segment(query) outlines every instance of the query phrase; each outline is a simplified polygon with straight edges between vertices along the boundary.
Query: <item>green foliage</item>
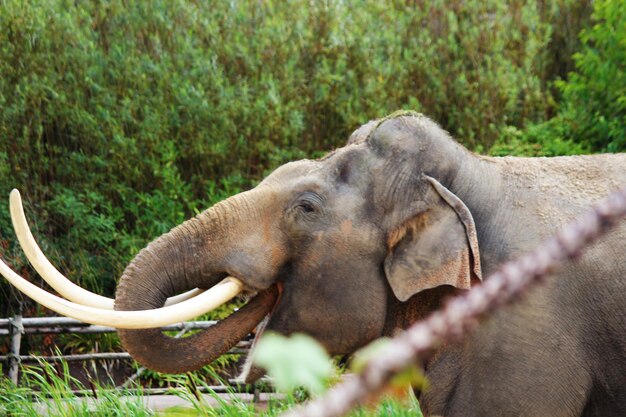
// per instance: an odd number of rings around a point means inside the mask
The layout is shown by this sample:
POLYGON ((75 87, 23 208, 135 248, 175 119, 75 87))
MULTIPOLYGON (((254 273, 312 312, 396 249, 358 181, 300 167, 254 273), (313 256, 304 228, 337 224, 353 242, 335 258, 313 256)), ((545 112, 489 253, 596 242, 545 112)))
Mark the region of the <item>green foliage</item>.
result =
POLYGON ((512 126, 508 126, 503 129, 500 137, 489 150, 489 154, 493 156, 524 156, 528 157, 539 156, 552 156, 585 154, 590 152, 589 148, 586 144, 574 142, 568 135, 567 127, 555 118, 550 121, 535 125, 530 125, 523 131, 512 126))
MULTIPOLYGON (((176 407, 157 413, 158 416, 169 417, 186 416, 225 417, 243 417, 247 416, 274 417, 281 415, 290 408, 295 406, 302 401, 292 392, 279 395, 268 401, 266 409, 259 409, 252 404, 244 400, 233 391, 227 391, 226 396, 220 396, 213 392, 205 380, 199 378, 194 374, 170 376, 170 381, 175 387, 171 392, 187 401, 193 407, 176 407), (209 406, 207 397, 213 400, 217 406, 209 406), (209 395, 200 395, 200 389, 206 391, 209 395)), ((392 416, 397 417, 422 416, 417 400, 413 397, 406 401, 397 401, 387 398, 369 409, 358 408, 347 416, 353 417, 383 417, 392 416)))
POLYGON ((296 334, 290 337, 286 337, 270 332, 263 335, 255 350, 254 363, 266 369, 274 384, 278 390, 286 392, 292 391, 302 386, 309 392, 318 395, 322 393, 335 373, 334 367, 330 358, 322 346, 309 336, 302 334, 296 334))
MULTIPOLYGON (((268 375, 272 378, 273 385, 281 392, 293 393, 297 389, 302 388, 314 395, 319 395, 336 379, 340 372, 336 370, 331 359, 320 344, 310 337, 303 334, 297 334, 287 337, 272 332, 263 335, 255 350, 254 362, 267 370, 268 375)), ((369 396, 365 401, 367 406, 375 406, 380 403, 384 404, 385 399, 394 398, 405 403, 407 408, 419 411, 419 406, 416 402, 412 392, 414 388, 424 390, 428 388, 428 383, 422 369, 415 364, 394 375, 385 389, 369 396)), ((355 353, 350 364, 350 368, 355 375, 363 372, 369 362, 378 356, 394 354, 390 349, 392 345, 390 339, 382 338, 376 340, 355 353)))
POLYGON ((119 350, 120 344, 118 333, 87 334, 74 333, 60 335, 56 344, 65 354, 81 354, 95 352, 114 352, 119 350))
POLYGON ((581 36, 583 44, 582 51, 573 55, 577 71, 570 73, 568 80, 557 84, 563 95, 563 102, 558 120, 569 128, 569 136, 576 142, 590 145, 593 150, 615 152, 626 150, 626 2, 622 0, 602 0, 594 2, 593 26, 582 31, 581 36))
MULTIPOLYGON (((167 410, 162 414, 158 414, 163 416, 178 415, 190 415, 208 417, 226 416, 230 417, 256 415, 254 405, 248 402, 244 401, 238 396, 234 390, 228 389, 225 397, 219 395, 214 392, 204 379, 200 378, 194 372, 186 375, 173 375, 168 378, 171 383, 176 387, 172 391, 173 394, 178 396, 190 404, 194 409, 184 408, 180 408, 173 410, 167 410), (201 393, 200 388, 208 393, 208 398, 201 393), (216 405, 214 406, 207 401, 210 397, 216 405)), ((224 384, 216 374, 212 374, 212 379, 224 384)))
MULTIPOLYGON (((53 366, 46 364, 44 373, 39 369, 35 371, 26 371, 28 387, 16 387, 6 379, 0 379, 0 416, 19 416, 32 417, 46 415, 55 417, 110 416, 146 417, 155 415, 164 417, 187 416, 203 416, 244 417, 249 416, 276 417, 297 404, 297 400, 292 396, 270 401, 265 410, 260 410, 231 391, 226 398, 210 391, 209 397, 217 403, 218 407, 209 407, 204 397, 197 392, 197 388, 209 388, 203 381, 192 376, 188 378, 183 376, 173 377, 178 388, 172 389, 172 393, 188 401, 192 407, 178 407, 158 412, 149 409, 144 405, 146 401, 143 394, 104 389, 96 385, 88 389, 80 385, 76 385, 86 391, 86 396, 78 397, 72 393, 72 385, 78 382, 58 375, 53 366)), ((358 409, 349 415, 352 417, 383 417, 392 416, 397 417, 422 416, 417 403, 414 399, 408 404, 386 399, 373 410, 358 409)))
MULTIPOLYGON (((245 2, 122 1, 92 2, 3 0, 0 9, 0 197, 16 186, 24 193, 27 214, 44 251, 76 283, 112 296, 116 279, 132 256, 150 240, 219 199, 248 188, 270 170, 288 160, 316 156, 343 143, 351 131, 370 118, 380 117, 398 108, 412 108, 433 117, 468 146, 488 149, 506 124, 521 129, 527 121, 543 121, 552 103, 548 86, 555 76, 551 46, 576 44, 576 38, 552 27, 565 19, 574 29, 585 22, 585 10, 569 0, 560 0, 547 6, 533 1, 462 1, 404 2, 285 1, 245 2)), ((27 276, 32 273, 15 245, 5 197, 0 199, 0 241, 5 259, 27 276)), ((0 310, 8 315, 14 295, 5 284, 0 284, 0 310)))
POLYGON ((95 384, 90 387, 86 387, 70 376, 67 363, 63 362, 60 373, 50 363, 42 362, 36 367, 22 367, 22 386, 18 388, 5 378, 0 380, 0 416, 37 416, 44 415, 56 417, 119 416, 146 417, 154 415, 144 404, 141 397, 141 393, 135 395, 119 390, 105 390, 95 384), (78 398, 72 392, 73 388, 86 391, 86 397, 78 398))
MULTIPOLYGON (((538 7, 543 18, 551 23, 551 38, 546 50, 545 71, 547 78, 542 81, 549 84, 556 79, 565 79, 575 67, 573 55, 580 50, 581 43, 579 37, 580 31, 589 25, 594 0, 554 0, 538 2, 538 7)), ((559 92, 552 90, 558 97, 559 92)))
POLYGON ((626 2, 622 0, 602 0, 593 3, 592 26, 584 29, 581 34, 582 50, 572 55, 575 67, 566 80, 559 80, 555 83, 561 95, 558 111, 554 118, 544 122, 527 126, 524 131, 511 126, 503 130, 500 137, 488 152, 493 155, 512 154, 530 156, 543 155, 547 156, 576 154, 592 152, 618 152, 626 150, 626 2))

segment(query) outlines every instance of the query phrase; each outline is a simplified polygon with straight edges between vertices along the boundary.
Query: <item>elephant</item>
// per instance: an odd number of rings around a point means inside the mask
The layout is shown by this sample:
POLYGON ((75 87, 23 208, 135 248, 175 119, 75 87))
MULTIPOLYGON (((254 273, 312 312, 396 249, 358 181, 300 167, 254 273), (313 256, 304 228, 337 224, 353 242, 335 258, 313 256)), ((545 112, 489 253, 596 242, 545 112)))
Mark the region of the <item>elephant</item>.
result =
MULTIPOLYGON (((478 285, 502 263, 530 250, 619 185, 626 184, 626 153, 544 158, 486 157, 468 151, 432 120, 415 112, 401 112, 364 124, 351 135, 346 145, 317 160, 301 160, 280 166, 255 187, 223 201, 172 229, 140 251, 125 270, 117 286, 114 308, 120 312, 156 309, 170 296, 195 288, 211 288, 228 276, 236 277, 244 290, 253 296, 248 304, 214 327, 187 338, 173 339, 156 328, 118 330, 125 349, 139 362, 157 371, 177 373, 199 368, 229 349, 258 324, 257 337, 268 330, 288 335, 301 331, 315 338, 333 355, 348 355, 379 337, 395 335, 441 306, 444 300, 478 285)), ((442 347, 423 365, 430 387, 418 396, 426 416, 626 416, 626 270, 625 255, 626 225, 623 221, 616 229, 515 304, 496 311, 466 340, 442 347)), ((248 357, 242 376, 249 383, 264 374, 248 357)))

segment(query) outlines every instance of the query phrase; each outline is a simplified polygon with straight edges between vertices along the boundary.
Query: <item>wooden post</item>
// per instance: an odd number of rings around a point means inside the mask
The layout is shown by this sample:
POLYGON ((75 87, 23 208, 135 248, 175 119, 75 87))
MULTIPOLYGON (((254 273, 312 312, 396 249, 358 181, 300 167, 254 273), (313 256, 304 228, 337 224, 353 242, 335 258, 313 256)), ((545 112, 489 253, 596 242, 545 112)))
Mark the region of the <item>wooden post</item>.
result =
POLYGON ((21 314, 18 314, 9 319, 10 334, 11 340, 10 350, 8 363, 9 367, 9 377, 13 383, 17 385, 18 381, 20 360, 20 354, 21 338, 24 330, 22 322, 22 318, 21 314))
POLYGON ((255 404, 259 404, 260 402, 260 390, 258 382, 255 381, 253 384, 253 403, 255 404))

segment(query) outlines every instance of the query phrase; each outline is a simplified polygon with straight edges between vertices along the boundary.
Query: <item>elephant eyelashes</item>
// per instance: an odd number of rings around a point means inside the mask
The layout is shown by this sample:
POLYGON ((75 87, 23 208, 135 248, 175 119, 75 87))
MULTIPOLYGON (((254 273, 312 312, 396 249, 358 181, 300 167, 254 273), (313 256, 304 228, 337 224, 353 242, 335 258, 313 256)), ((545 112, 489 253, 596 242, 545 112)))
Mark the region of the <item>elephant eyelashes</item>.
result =
POLYGON ((298 199, 295 205, 295 208, 306 214, 312 214, 321 211, 322 199, 319 195, 311 192, 308 192, 301 195, 298 199))
POLYGON ((298 206, 300 209, 306 213, 310 213, 315 211, 315 209, 313 205, 309 202, 305 201, 301 202, 300 202, 298 206))

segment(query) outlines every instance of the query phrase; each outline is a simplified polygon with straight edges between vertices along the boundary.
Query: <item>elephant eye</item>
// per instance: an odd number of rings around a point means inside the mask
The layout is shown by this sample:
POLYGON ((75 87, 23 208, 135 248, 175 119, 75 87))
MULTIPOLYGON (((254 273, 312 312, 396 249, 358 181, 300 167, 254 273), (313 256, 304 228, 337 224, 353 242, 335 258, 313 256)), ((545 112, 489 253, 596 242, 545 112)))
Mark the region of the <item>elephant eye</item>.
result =
POLYGON ((311 202, 307 201, 300 201, 298 205, 299 208, 303 211, 307 213, 310 213, 315 211, 315 208, 311 202))
POLYGON ((295 207, 297 209, 303 213, 311 214, 320 211, 322 200, 320 196, 312 192, 308 192, 301 195, 297 200, 295 207))

